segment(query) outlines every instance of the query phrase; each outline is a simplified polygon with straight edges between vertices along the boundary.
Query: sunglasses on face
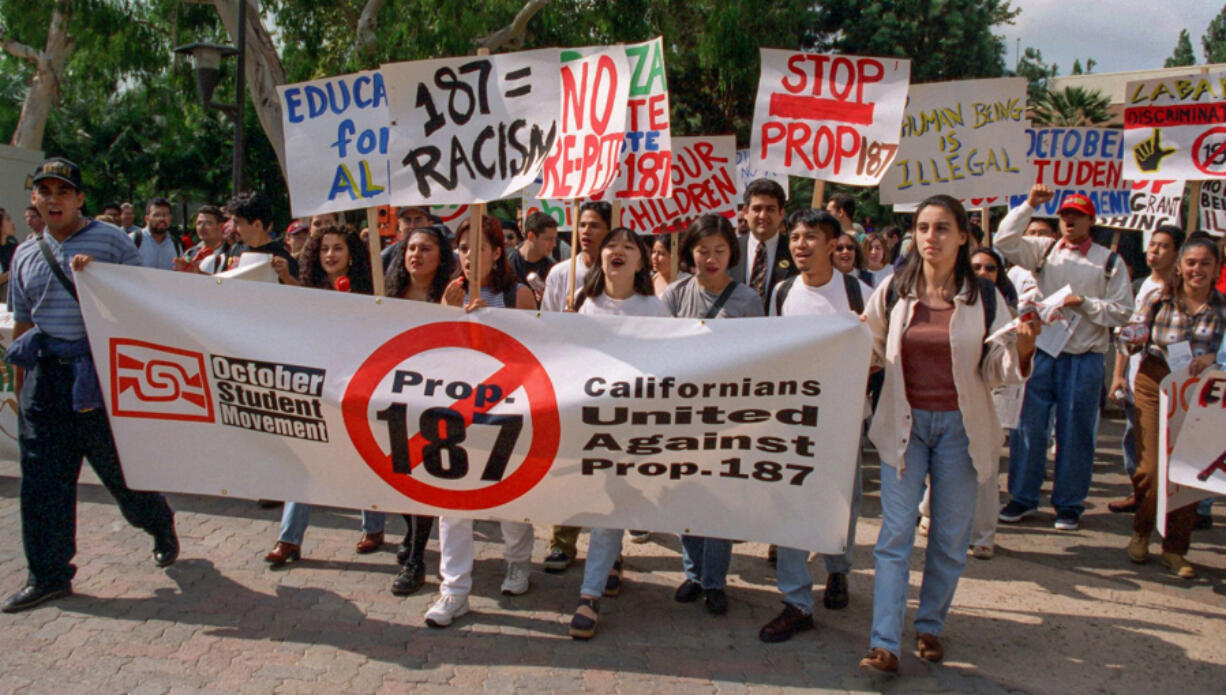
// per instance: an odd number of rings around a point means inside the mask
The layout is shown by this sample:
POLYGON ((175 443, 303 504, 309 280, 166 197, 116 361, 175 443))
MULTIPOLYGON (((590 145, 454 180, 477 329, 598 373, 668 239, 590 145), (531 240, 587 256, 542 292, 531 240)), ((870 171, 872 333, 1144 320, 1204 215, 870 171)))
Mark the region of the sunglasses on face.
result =
POLYGON ((838 245, 835 250, 838 252, 854 251, 856 247, 847 245, 838 245))
POLYGON ((977 271, 994 272, 998 269, 998 266, 994 264, 984 264, 972 263, 971 266, 973 271, 977 271))

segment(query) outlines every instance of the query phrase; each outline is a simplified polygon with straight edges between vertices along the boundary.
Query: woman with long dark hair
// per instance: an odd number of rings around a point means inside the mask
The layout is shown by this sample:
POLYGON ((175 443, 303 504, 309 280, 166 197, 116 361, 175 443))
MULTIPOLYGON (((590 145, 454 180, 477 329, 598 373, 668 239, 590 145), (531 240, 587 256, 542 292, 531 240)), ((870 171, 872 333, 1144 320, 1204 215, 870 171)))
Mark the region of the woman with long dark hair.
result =
POLYGON ((859 663, 862 669, 893 673, 898 669, 917 507, 930 478, 932 517, 915 626, 920 658, 938 663, 945 654, 939 636, 967 556, 979 480, 994 470, 1002 435, 992 403, 991 389, 1004 382, 1019 383, 1029 374, 1038 322, 1023 323, 1016 331, 985 343, 985 337, 1009 321, 1004 300, 992 285, 980 281, 971 269, 969 225, 964 207, 951 196, 937 195, 923 201, 916 212, 915 243, 902 269, 873 293, 864 316, 873 336, 873 366, 884 368, 883 392, 869 432, 881 460, 882 524, 874 552, 875 572, 871 652, 859 663))
MULTIPOLYGON (((1194 376, 1213 364, 1226 332, 1226 298, 1214 288, 1222 266, 1222 253, 1211 238, 1190 238, 1180 249, 1176 275, 1172 283, 1151 298, 1136 321, 1119 336, 1126 352, 1144 354, 1136 377, 1134 389, 1134 434, 1138 465, 1133 481, 1138 507, 1134 517, 1134 534, 1128 546, 1128 555, 1133 562, 1145 563, 1150 555, 1148 549, 1157 519, 1159 423, 1160 419, 1159 396, 1161 382, 1171 371, 1177 350, 1192 357, 1187 369, 1194 376)), ((1186 559, 1197 506, 1193 504, 1167 512, 1166 534, 1162 542, 1161 563, 1180 578, 1195 578, 1195 569, 1186 559)))
POLYGON ((442 303, 449 306, 464 306, 471 310, 483 307, 527 309, 536 309, 536 304, 531 288, 518 282, 506 259, 501 224, 494 217, 484 216, 482 220, 482 232, 475 241, 468 218, 460 224, 455 237, 461 274, 445 290, 442 303), (474 244, 482 243, 480 257, 481 269, 472 268, 474 244), (479 297, 469 300, 469 289, 473 277, 479 277, 479 297))

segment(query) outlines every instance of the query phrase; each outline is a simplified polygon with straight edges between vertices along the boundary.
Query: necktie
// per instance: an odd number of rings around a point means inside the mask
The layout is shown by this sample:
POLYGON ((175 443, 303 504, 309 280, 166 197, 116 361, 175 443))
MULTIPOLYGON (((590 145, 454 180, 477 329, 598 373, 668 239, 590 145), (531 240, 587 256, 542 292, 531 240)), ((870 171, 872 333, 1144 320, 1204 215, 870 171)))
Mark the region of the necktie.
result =
POLYGON ((765 298, 766 284, 767 256, 765 243, 758 243, 755 253, 751 274, 750 282, 751 286, 757 293, 761 297, 765 298))

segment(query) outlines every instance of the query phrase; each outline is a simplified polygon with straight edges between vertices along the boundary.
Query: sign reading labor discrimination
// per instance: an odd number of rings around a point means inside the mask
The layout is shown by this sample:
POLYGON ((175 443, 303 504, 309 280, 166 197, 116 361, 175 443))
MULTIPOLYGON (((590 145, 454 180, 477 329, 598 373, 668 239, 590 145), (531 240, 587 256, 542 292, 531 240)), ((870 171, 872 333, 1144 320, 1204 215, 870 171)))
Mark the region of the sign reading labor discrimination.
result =
POLYGON ((751 161, 751 151, 747 149, 736 150, 736 167, 738 196, 743 196, 746 187, 754 180, 762 178, 774 181, 782 187, 785 195, 790 197, 789 182, 787 174, 769 171, 761 168, 757 162, 751 161))
POLYGON ((1221 236, 1226 233, 1226 184, 1219 180, 1202 182, 1200 189, 1200 203, 1199 207, 1200 221, 1200 228, 1213 234, 1221 236))
POLYGON ((284 134, 287 178, 293 215, 298 217, 383 205, 391 200, 387 90, 380 71, 368 71, 276 87, 280 98, 284 134))
MULTIPOLYGON (((1051 127, 1027 129, 1028 144, 1027 156, 1035 165, 1035 182, 1050 186, 1055 192, 1053 199, 1039 208, 1038 214, 1042 216, 1055 216, 1064 199, 1073 194, 1084 194, 1092 200, 1099 215, 1116 216, 1131 214, 1130 201, 1132 186, 1123 176, 1124 137, 1122 131, 1103 128, 1076 128, 1051 127)), ((1010 195, 1010 208, 1020 206, 1027 198, 1026 194, 1010 195)))
POLYGON ((1208 180, 1226 177, 1226 73, 1212 73, 1129 82, 1125 90, 1124 137, 1127 155, 1124 159, 1124 176, 1131 180, 1179 179, 1208 180))
POLYGON ((910 73, 910 60, 808 53, 762 48, 761 69, 751 140, 752 159, 767 170, 850 185, 876 186, 896 156, 910 73))
POLYGON ((671 172, 671 197, 659 200, 652 199, 626 200, 622 207, 622 224, 641 233, 668 233, 682 231, 697 217, 706 213, 715 213, 731 219, 735 218, 739 192, 735 176, 736 159, 734 135, 701 137, 680 137, 673 139, 674 153, 671 172))
POLYGON ((431 304, 324 291, 311 294, 311 312, 284 312, 310 290, 96 263, 76 275, 94 357, 111 407, 112 428, 132 488, 257 498, 282 498, 348 508, 652 530, 764 541, 830 553, 845 548, 870 344, 867 329, 853 317, 777 317, 708 322, 695 319, 608 317, 486 309, 470 313, 431 304), (182 319, 219 304, 232 308, 225 324, 200 332, 182 319), (175 442, 176 457, 166 458, 166 442, 175 442), (320 330, 344 339, 319 341, 320 330))
POLYGON ((1148 246, 1150 235, 1160 225, 1181 225, 1180 207, 1185 185, 1184 181, 1156 181, 1136 181, 1131 183, 1132 190, 1129 200, 1129 213, 1122 215, 1099 215, 1096 221, 1098 226, 1139 231, 1144 232, 1144 246, 1148 246))
POLYGON ((570 199, 586 197, 603 192, 616 178, 626 128, 628 99, 631 77, 625 48, 620 45, 561 50, 561 109, 557 135, 544 163, 541 188, 537 196, 546 199, 570 199))
POLYGON ((1226 496, 1226 440, 1221 435, 1226 426, 1226 372, 1215 370, 1203 373, 1178 394, 1184 411, 1182 423, 1165 450, 1160 452, 1166 454, 1165 470, 1159 470, 1159 477, 1167 487, 1168 496, 1159 496, 1159 519, 1163 521, 1160 529, 1165 532, 1165 513, 1192 504, 1210 495, 1226 496))
POLYGON ((392 203, 398 205, 466 204, 496 200, 517 191, 535 180, 558 135, 559 85, 556 50, 546 49, 488 56, 466 57, 395 63, 380 67, 388 86, 392 203))
POLYGON ((1022 77, 919 84, 910 86, 897 155, 881 182, 880 196, 883 203, 917 203, 932 195, 944 193, 958 197, 976 197, 1027 192, 1034 181, 1033 166, 1027 160, 1026 80, 1022 77))

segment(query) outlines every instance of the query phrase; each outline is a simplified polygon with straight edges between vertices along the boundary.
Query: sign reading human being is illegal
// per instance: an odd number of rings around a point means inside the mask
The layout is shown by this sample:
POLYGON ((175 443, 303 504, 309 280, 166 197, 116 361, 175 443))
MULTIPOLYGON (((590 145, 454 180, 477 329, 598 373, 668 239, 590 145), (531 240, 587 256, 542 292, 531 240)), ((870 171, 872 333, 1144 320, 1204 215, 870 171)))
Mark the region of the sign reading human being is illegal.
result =
POLYGON ((728 322, 483 309, 472 313, 426 303, 162 272, 94 262, 77 275, 83 312, 125 473, 131 487, 252 498, 280 498, 349 508, 651 530, 748 539, 838 553, 845 548, 870 347, 867 329, 855 318, 773 317, 728 322), (230 308, 225 324, 194 331, 183 318, 220 304, 230 308), (311 312, 284 312, 284 307, 304 301, 310 293, 311 312), (344 339, 319 341, 320 328, 344 339), (167 459, 165 442, 175 442, 176 455, 167 459))
POLYGON ((762 48, 761 53, 761 72, 754 113, 751 154, 758 165, 767 170, 850 185, 876 186, 896 156, 910 73, 910 60, 902 59, 808 53, 762 48))

